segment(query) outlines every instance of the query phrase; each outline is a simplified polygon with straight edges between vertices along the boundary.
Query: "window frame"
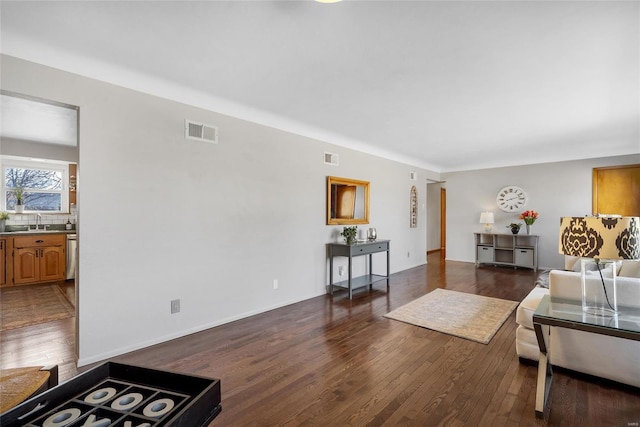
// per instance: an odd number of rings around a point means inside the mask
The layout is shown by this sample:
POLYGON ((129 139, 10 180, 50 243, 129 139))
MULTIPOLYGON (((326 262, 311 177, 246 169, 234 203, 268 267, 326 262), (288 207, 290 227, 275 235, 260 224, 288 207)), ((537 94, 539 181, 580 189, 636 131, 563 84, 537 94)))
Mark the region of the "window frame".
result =
POLYGON ((13 156, 8 156, 4 155, 0 157, 0 169, 2 174, 0 210, 15 213, 15 209, 11 210, 7 210, 6 203, 6 195, 7 191, 12 191, 6 185, 6 170, 10 168, 33 169, 50 170, 62 173, 62 188, 59 190, 45 190, 37 189, 41 193, 61 194, 61 210, 24 210, 22 214, 62 214, 69 213, 69 162, 45 159, 35 159, 13 156))

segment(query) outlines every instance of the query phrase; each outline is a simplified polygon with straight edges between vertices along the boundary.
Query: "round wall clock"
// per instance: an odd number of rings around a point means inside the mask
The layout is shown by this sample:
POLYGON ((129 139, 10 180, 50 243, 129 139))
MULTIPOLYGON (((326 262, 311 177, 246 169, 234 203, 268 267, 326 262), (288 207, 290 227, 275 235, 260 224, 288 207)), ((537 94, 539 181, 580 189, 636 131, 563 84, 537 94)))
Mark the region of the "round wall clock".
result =
POLYGON ((513 212, 522 208, 526 204, 527 200, 527 196, 524 190, 517 186, 506 186, 499 191, 497 195, 496 200, 498 207, 502 210, 506 212, 513 212))

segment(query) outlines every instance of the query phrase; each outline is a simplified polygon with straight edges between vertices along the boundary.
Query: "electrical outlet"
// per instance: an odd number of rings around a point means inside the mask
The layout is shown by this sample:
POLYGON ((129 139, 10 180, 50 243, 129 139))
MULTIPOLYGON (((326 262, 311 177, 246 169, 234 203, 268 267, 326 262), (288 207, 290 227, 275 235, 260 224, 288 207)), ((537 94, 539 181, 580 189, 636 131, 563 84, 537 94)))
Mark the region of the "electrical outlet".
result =
POLYGON ((180 311, 180 299, 174 299, 176 300, 171 300, 171 314, 179 313, 180 311))
POLYGON ((343 276, 344 274, 344 266, 339 266, 338 271, 339 276, 343 276))
POLYGON ((278 289, 278 281, 279 280, 275 279, 273 281, 273 288, 274 290, 278 289))

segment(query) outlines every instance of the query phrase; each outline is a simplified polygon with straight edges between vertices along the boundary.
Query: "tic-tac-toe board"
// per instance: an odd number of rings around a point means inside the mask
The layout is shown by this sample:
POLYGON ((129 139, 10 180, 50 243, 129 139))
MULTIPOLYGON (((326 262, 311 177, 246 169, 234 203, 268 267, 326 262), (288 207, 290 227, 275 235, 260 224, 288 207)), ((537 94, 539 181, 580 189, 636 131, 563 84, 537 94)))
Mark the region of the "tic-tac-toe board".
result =
POLYGON ((219 380, 108 362, 76 377, 45 392, 8 411, 0 416, 0 426, 5 427, 78 427, 82 426, 103 427, 196 427, 208 425, 221 410, 221 396, 219 380))

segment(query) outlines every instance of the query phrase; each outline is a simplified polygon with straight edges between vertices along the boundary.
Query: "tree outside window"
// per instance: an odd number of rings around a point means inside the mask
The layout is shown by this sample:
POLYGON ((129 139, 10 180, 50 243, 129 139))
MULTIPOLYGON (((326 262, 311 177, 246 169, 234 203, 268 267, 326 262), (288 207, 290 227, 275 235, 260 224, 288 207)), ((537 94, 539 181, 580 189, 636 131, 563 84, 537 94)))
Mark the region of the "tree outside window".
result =
POLYGON ((64 192, 66 176, 65 169, 59 165, 39 165, 34 167, 13 165, 5 163, 3 170, 4 180, 3 184, 4 196, 4 210, 14 210, 17 203, 15 189, 22 189, 23 193, 22 203, 25 211, 62 212, 67 199, 64 192))

